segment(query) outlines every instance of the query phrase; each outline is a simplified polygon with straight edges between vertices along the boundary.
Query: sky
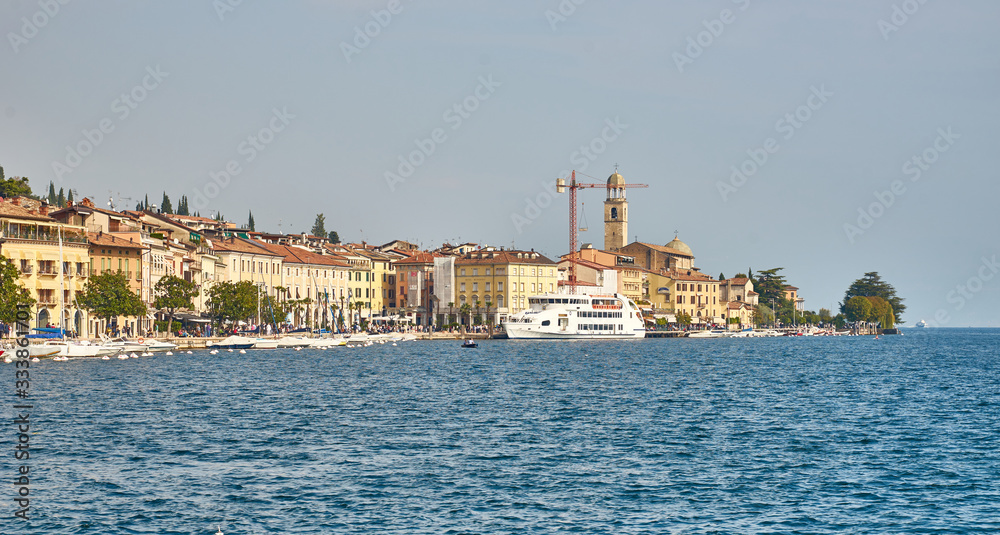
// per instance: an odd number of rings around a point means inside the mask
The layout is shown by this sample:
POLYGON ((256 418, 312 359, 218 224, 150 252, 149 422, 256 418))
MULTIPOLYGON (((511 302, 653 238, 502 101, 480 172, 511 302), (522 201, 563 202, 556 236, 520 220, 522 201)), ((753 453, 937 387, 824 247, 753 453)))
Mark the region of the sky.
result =
MULTIPOLYGON (((553 192, 554 180, 575 169, 581 182, 604 182, 616 167, 628 182, 650 187, 629 190, 629 239, 665 245, 677 235, 693 249, 696 265, 712 276, 780 267, 811 309, 836 309, 851 281, 876 270, 906 299, 908 326, 922 319, 944 327, 1000 326, 997 149, 1000 102, 1000 4, 983 0, 848 0, 833 2, 730 0, 660 2, 577 0, 478 2, 450 0, 132 1, 0 0, 0 69, 0 163, 8 176, 27 176, 38 193, 50 183, 122 210, 148 195, 151 203, 187 195, 192 210, 244 224, 252 210, 258 231, 307 232, 319 212, 343 240, 381 243, 403 238, 431 249, 449 241, 534 249, 554 258, 568 251, 568 195, 553 192)), ((603 246, 603 189, 580 192, 581 242, 603 246)))

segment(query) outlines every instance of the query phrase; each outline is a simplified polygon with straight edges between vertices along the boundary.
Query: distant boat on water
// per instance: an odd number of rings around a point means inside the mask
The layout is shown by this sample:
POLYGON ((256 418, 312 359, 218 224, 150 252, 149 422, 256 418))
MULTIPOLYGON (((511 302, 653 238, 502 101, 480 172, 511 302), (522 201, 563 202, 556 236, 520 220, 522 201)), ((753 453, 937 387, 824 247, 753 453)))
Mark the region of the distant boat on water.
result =
POLYGON ((928 326, 927 325, 926 321, 922 320, 921 320, 915 324, 915 327, 920 328, 925 328, 928 326))

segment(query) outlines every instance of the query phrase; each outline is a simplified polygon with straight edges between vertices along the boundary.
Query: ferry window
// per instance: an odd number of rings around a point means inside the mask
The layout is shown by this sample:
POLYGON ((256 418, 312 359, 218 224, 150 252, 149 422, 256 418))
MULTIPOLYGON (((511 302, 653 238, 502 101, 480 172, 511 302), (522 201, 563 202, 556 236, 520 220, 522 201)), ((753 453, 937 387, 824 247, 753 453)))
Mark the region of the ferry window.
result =
POLYGON ((551 320, 543 320, 541 324, 543 326, 549 326, 551 322, 549 321, 551 320))

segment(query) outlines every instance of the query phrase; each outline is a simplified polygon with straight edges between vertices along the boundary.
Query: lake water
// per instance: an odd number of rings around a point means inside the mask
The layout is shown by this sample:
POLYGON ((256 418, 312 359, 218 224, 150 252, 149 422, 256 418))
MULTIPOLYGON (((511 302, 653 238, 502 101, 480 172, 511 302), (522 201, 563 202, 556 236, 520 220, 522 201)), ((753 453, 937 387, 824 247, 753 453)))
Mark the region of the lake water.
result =
MULTIPOLYGON (((486 341, 477 349, 461 349, 458 342, 412 342, 355 349, 178 355, 146 358, 35 363, 31 369, 31 521, 13 520, 15 488, 4 484, 2 533, 137 534, 214 534, 319 533, 980 533, 1000 531, 1000 329, 907 329, 903 337, 656 340, 603 343, 486 341)), ((14 365, 3 369, 4 437, 0 477, 14 481, 14 365)))

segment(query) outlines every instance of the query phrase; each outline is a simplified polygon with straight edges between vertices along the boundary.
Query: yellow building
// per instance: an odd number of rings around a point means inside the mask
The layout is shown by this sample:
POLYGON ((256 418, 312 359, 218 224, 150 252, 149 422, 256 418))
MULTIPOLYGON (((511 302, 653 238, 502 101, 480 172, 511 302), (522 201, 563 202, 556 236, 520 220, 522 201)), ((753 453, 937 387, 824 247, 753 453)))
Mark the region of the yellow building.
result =
POLYGON ((683 272, 673 271, 664 274, 675 281, 673 294, 676 313, 685 313, 691 316, 693 323, 707 323, 724 324, 728 304, 721 299, 720 285, 719 281, 699 272, 691 270, 683 272))
POLYGON ((355 254, 369 259, 367 264, 370 274, 366 279, 368 293, 371 297, 365 298, 373 315, 381 315, 383 311, 388 313, 390 309, 395 309, 396 296, 395 291, 396 287, 395 272, 392 261, 394 257, 383 253, 373 246, 365 244, 353 244, 348 247, 355 254))
POLYGON ((62 326, 84 338, 90 336, 87 311, 76 307, 76 294, 82 291, 90 274, 89 269, 90 261, 86 228, 82 226, 61 224, 47 215, 47 205, 42 205, 40 211, 32 211, 9 201, 0 199, 0 233, 3 237, 0 254, 12 260, 21 272, 21 283, 36 301, 33 311, 32 326, 60 325, 60 307, 62 311, 62 326))
MULTIPOLYGON (((675 287, 676 281, 672 278, 661 273, 647 270, 643 272, 645 279, 642 285, 643 290, 641 301, 648 303, 652 313, 657 314, 673 314, 675 309, 675 303, 673 297, 675 294, 675 287)), ((640 308, 647 308, 644 304, 640 308)))
MULTIPOLYGON (((453 306, 456 312, 465 304, 470 305, 474 316, 478 307, 480 314, 493 316, 494 323, 505 321, 508 315, 517 313, 528 307, 528 297, 542 293, 558 291, 559 276, 555 262, 534 251, 508 250, 487 248, 482 250, 471 252, 455 260, 455 290, 456 300, 453 306), (488 312, 486 303, 490 303, 488 312)), ((447 303, 440 303, 442 312, 449 307, 447 303)), ((460 323, 467 323, 468 317, 464 317, 460 323)))
MULTIPOLYGON (((143 258, 146 248, 141 241, 134 238, 121 237, 101 232, 88 233, 90 261, 89 266, 91 277, 107 272, 119 272, 124 274, 131 290, 142 298, 143 282, 143 258)), ((112 322, 123 330, 128 327, 131 332, 137 334, 145 332, 150 326, 147 317, 119 317, 112 322)), ((108 327, 106 318, 91 317, 89 331, 95 334, 105 332, 108 327)))

